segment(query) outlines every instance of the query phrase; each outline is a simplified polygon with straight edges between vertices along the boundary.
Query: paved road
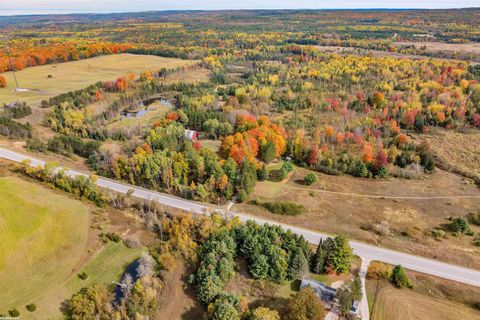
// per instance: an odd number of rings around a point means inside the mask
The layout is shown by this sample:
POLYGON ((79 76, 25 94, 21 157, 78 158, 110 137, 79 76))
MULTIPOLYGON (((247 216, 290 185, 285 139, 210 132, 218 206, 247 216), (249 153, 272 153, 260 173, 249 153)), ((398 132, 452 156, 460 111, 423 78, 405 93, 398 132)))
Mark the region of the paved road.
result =
MULTIPOLYGON (((351 245, 357 255, 361 256, 364 260, 376 260, 395 265, 400 264, 408 269, 443 278, 480 287, 480 271, 449 264, 404 253, 358 242, 351 241, 351 245)), ((148 190, 103 178, 99 178, 96 183, 101 187, 118 192, 125 193, 133 188, 134 192, 133 195, 142 199, 158 201, 161 204, 198 214, 203 214, 213 208, 183 199, 148 190)), ((253 220, 260 224, 266 223, 279 225, 296 233, 304 236, 306 240, 314 244, 318 243, 320 239, 328 235, 294 226, 288 225, 241 213, 233 212, 229 212, 230 215, 238 216, 242 221, 253 220)), ((35 159, 0 147, 0 157, 13 161, 20 162, 28 158, 33 166, 44 165, 43 161, 35 159)), ((71 176, 82 175, 86 174, 71 170, 67 170, 66 173, 71 176)))

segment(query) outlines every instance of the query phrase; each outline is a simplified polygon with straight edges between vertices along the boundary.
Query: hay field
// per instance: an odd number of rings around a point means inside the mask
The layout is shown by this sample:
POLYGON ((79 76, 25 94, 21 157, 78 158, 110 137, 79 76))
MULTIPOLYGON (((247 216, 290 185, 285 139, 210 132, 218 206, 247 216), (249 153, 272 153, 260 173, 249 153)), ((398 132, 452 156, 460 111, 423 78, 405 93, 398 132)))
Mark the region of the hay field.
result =
POLYGON ((0 104, 7 103, 18 100, 33 104, 38 104, 44 99, 63 93, 84 88, 99 81, 104 81, 113 80, 120 76, 124 76, 130 73, 138 74, 149 69, 172 68, 192 64, 193 61, 147 55, 119 54, 98 57, 70 62, 32 67, 16 72, 17 79, 21 88, 32 90, 27 92, 17 92, 13 91, 15 87, 14 79, 11 72, 1 74, 6 78, 8 84, 6 88, 0 88, 0 104))
POLYGON ((87 206, 80 202, 61 195, 45 187, 14 177, 2 177, 0 183, 0 313, 5 313, 13 307, 25 311, 24 306, 36 300, 62 284, 79 262, 87 244, 89 219, 87 206))

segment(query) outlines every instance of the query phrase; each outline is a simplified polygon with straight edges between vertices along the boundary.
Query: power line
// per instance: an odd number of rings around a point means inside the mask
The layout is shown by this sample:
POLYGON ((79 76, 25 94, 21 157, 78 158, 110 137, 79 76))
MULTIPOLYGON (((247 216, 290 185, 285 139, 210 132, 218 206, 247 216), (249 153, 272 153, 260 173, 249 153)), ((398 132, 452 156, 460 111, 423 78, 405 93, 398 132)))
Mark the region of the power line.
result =
POLYGON ((16 77, 15 70, 10 53, 10 49, 7 45, 6 49, 6 53, 9 59, 10 66, 12 71, 16 86, 16 91, 20 90, 19 89, 18 82, 16 77))

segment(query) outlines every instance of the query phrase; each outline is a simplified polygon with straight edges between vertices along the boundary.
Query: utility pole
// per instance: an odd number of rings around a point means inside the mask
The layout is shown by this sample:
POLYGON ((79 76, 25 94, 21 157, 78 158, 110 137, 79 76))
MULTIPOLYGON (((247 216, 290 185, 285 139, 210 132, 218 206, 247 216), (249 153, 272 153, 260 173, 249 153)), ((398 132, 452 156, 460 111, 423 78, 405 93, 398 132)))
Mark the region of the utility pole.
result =
POLYGON ((10 53, 10 49, 7 45, 6 49, 6 53, 8 56, 11 69, 11 71, 12 71, 16 86, 16 91, 20 91, 19 90, 18 82, 16 77, 15 70, 10 53))

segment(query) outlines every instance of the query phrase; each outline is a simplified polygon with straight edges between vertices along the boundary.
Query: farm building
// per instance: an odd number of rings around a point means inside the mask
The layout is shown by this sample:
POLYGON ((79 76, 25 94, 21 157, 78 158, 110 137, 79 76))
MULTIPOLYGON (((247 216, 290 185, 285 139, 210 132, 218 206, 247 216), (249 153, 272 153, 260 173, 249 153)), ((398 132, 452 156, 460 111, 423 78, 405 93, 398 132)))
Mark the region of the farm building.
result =
POLYGON ((198 132, 194 130, 185 129, 184 137, 188 140, 194 141, 198 139, 198 132))

